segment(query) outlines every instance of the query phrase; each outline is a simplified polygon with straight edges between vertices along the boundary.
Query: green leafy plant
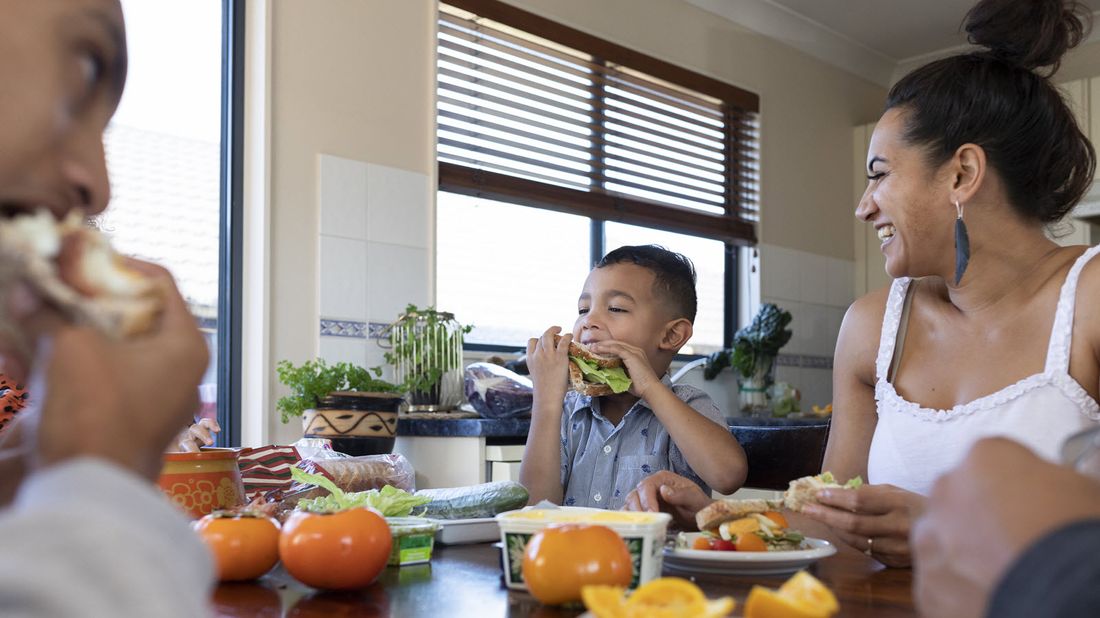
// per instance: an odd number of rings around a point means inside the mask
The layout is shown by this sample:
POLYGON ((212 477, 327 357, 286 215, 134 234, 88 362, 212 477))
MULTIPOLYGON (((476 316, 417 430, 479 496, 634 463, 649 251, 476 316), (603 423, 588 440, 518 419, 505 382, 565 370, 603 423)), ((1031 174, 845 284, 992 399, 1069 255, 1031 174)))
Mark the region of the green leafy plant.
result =
POLYGON ((473 325, 458 325, 452 313, 437 311, 433 306, 422 309, 410 303, 391 332, 392 349, 384 354, 386 362, 404 371, 403 388, 412 394, 414 399, 437 400, 440 380, 449 371, 461 368, 461 354, 462 336, 473 329, 473 325), (413 326, 407 331, 411 336, 394 340, 393 331, 399 328, 405 328, 408 320, 413 326))
POLYGON ((296 366, 285 359, 277 364, 277 372, 280 382, 291 388, 292 394, 279 399, 275 407, 280 411, 282 423, 287 423, 292 416, 300 416, 308 409, 315 408, 322 398, 335 391, 381 392, 401 394, 406 390, 401 386, 379 379, 382 373, 381 367, 366 368, 345 362, 328 365, 324 359, 316 359, 296 366))
POLYGON ((741 378, 750 378, 761 370, 761 363, 770 363, 792 336, 792 331, 786 327, 792 322, 792 314, 770 303, 762 305, 750 324, 736 332, 734 338, 733 347, 710 355, 704 369, 704 379, 713 379, 726 367, 732 367, 741 378))

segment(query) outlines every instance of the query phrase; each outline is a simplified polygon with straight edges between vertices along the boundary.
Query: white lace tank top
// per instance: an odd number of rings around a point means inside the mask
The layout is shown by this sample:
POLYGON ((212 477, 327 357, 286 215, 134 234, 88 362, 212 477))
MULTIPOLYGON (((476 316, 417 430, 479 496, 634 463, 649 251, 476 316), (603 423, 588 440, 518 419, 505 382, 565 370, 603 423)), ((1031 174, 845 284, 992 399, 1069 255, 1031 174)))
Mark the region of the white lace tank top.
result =
POLYGON ((900 396, 888 378, 910 278, 894 280, 889 294, 876 364, 876 396, 878 418, 869 453, 868 482, 876 484, 890 484, 924 495, 929 494, 936 478, 960 462, 974 442, 984 437, 1001 436, 1019 441, 1046 459, 1057 460, 1062 442, 1074 432, 1100 424, 1100 406, 1068 372, 1077 284, 1082 267, 1100 251, 1100 246, 1090 249, 1077 259, 1062 286, 1048 347, 1044 372, 1025 378, 1001 390, 947 410, 925 408, 900 396))

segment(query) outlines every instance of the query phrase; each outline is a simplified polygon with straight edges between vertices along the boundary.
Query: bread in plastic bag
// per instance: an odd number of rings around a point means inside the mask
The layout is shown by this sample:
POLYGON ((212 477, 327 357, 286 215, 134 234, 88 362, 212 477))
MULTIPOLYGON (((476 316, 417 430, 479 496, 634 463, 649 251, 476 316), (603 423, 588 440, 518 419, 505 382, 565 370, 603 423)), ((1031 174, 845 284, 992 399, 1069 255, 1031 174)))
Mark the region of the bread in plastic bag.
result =
MULTIPOLYGON (((387 485, 410 492, 415 491, 415 470, 405 457, 400 454, 375 455, 321 459, 304 459, 297 463, 297 467, 310 474, 319 474, 329 478, 341 489, 350 493, 382 488, 387 485)), ((291 507, 296 506, 299 499, 317 497, 327 495, 328 491, 315 485, 303 484, 295 482, 285 489, 268 496, 268 501, 281 501, 291 507)))
POLYGON ((494 419, 514 418, 529 415, 533 404, 533 385, 530 379, 498 365, 487 363, 473 363, 466 368, 464 375, 464 390, 468 401, 481 416, 494 419))

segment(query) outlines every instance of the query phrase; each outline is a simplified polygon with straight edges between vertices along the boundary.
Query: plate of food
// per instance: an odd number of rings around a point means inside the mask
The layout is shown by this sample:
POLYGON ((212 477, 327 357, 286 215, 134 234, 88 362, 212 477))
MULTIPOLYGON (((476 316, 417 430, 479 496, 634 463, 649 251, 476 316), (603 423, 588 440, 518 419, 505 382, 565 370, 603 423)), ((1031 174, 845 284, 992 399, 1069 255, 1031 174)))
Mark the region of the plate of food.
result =
POLYGON ((794 572, 835 553, 837 548, 827 540, 804 537, 798 530, 791 529, 780 508, 798 512, 807 504, 816 502, 816 491, 829 487, 857 488, 863 483, 858 477, 843 485, 838 484, 829 472, 792 481, 782 500, 749 499, 745 500, 719 499, 698 512, 696 517, 699 533, 680 533, 664 551, 665 566, 672 570, 728 574, 778 574, 794 572))
POLYGON ((779 549, 772 551, 744 551, 713 549, 707 550, 689 548, 696 539, 705 538, 705 533, 684 533, 685 541, 690 545, 683 547, 666 547, 664 557, 665 568, 674 571, 739 575, 766 575, 791 573, 807 567, 818 560, 835 554, 837 550, 830 542, 820 539, 804 538, 799 549, 779 549))

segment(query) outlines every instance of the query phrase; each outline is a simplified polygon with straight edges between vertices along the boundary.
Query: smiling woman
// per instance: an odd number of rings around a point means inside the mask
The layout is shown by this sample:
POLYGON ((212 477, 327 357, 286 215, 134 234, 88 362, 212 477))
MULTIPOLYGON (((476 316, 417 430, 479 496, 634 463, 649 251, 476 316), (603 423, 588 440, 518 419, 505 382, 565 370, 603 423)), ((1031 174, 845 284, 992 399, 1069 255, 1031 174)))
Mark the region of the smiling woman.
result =
POLYGON ((1058 246, 1044 236, 1044 225, 1061 219, 1081 197, 1092 180, 1096 154, 1050 79, 1065 52, 1084 38, 1088 14, 1078 2, 982 0, 968 13, 965 29, 978 50, 933 62, 910 73, 893 87, 867 153, 868 184, 856 215, 876 228, 893 286, 857 300, 845 317, 835 355, 834 416, 824 466, 842 478, 864 475, 872 485, 856 490, 833 490, 806 514, 832 526, 842 540, 892 566, 909 564, 909 508, 922 503, 936 477, 956 465, 974 441, 991 434, 1012 436, 1048 459, 1056 459, 1061 442, 1070 434, 1100 422, 1100 365, 1092 352, 1100 342, 1100 322, 1087 313, 1074 314, 1076 297, 1093 298, 1100 290, 1100 271, 1089 261, 1099 250, 1058 246))

